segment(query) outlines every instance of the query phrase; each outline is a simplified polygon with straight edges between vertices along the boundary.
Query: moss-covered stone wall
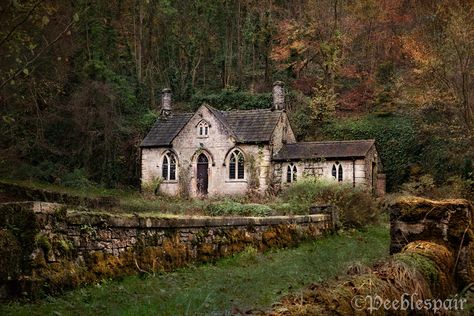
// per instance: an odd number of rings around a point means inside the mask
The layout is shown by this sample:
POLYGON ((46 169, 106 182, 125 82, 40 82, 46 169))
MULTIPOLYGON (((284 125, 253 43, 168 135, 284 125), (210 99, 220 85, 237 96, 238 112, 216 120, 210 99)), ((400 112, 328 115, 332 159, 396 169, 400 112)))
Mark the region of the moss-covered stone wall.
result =
POLYGON ((391 236, 391 243, 390 250, 392 254, 400 252, 408 243, 415 241, 430 241, 444 246, 451 250, 454 254, 456 259, 455 269, 456 277, 456 281, 461 287, 474 282, 474 237, 472 217, 473 215, 473 207, 467 200, 459 199, 450 199, 437 201, 416 197, 402 197, 393 202, 390 208, 391 236))
POLYGON ((333 230, 333 222, 330 215, 325 214, 297 216, 247 217, 180 217, 166 218, 118 215, 88 212, 58 204, 38 202, 0 204, 0 299, 15 296, 36 296, 44 294, 53 294, 82 284, 95 282, 101 279, 137 273, 151 274, 184 266, 192 262, 204 262, 239 252, 250 246, 263 251, 271 247, 282 247, 293 246, 303 240, 315 238, 333 230))

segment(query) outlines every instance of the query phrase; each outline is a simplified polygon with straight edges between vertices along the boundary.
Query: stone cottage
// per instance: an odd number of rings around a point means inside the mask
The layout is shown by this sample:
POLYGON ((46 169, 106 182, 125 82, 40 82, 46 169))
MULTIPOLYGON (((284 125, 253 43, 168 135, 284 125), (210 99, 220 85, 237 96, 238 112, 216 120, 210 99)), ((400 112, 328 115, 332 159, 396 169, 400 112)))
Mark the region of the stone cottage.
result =
POLYGON ((283 82, 276 82, 273 87, 273 106, 269 109, 221 111, 203 103, 194 113, 174 113, 172 108, 171 93, 169 89, 163 90, 161 115, 141 144, 141 176, 142 186, 159 184, 159 192, 170 195, 187 194, 194 196, 243 194, 249 191, 264 193, 268 190, 277 191, 304 176, 309 175, 357 186, 362 186, 379 195, 384 193, 385 181, 374 140, 335 141, 319 142, 296 142, 285 108, 285 96, 283 82))

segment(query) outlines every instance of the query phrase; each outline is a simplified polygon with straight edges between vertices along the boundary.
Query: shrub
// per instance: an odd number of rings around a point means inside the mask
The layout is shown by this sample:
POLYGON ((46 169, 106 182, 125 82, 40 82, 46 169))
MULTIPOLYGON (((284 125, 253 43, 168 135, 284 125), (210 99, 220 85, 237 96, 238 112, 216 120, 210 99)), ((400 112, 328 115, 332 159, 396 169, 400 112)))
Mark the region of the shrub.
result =
POLYGON ((226 216, 230 215, 241 216, 267 216, 271 214, 272 210, 269 206, 253 203, 247 204, 243 204, 233 201, 229 200, 225 200, 224 202, 211 204, 206 207, 206 214, 214 216, 226 216))
POLYGON ((258 263, 259 259, 259 253, 257 249, 255 247, 251 246, 247 246, 244 250, 236 256, 237 258, 238 263, 242 266, 249 266, 258 263))
POLYGON ((431 175, 427 174, 419 177, 420 178, 413 179, 409 182, 402 184, 401 191, 402 194, 419 196, 436 199, 455 198, 464 198, 474 202, 474 181, 469 178, 463 178, 459 176, 455 176, 449 177, 441 186, 436 186, 433 178, 431 175))
POLYGON ((347 227, 360 227, 377 221, 380 213, 375 200, 369 193, 360 188, 353 188, 349 185, 326 181, 312 177, 308 177, 302 179, 286 188, 282 193, 281 197, 284 202, 291 206, 290 212, 295 213, 307 213, 310 206, 320 204, 331 204, 338 208, 339 218, 342 224, 347 227))
POLYGON ((84 169, 74 169, 74 171, 67 174, 62 178, 62 185, 69 187, 72 187, 84 189, 93 187, 95 183, 88 178, 87 174, 84 169))
POLYGON ((142 192, 144 195, 144 196, 149 198, 150 197, 158 195, 159 190, 160 186, 163 181, 164 180, 160 177, 156 177, 152 179, 152 181, 144 183, 142 186, 142 192))
POLYGON ((401 187, 401 192, 408 195, 423 196, 430 196, 433 192, 435 187, 434 178, 430 175, 423 175, 417 179, 409 182, 404 183, 401 187))

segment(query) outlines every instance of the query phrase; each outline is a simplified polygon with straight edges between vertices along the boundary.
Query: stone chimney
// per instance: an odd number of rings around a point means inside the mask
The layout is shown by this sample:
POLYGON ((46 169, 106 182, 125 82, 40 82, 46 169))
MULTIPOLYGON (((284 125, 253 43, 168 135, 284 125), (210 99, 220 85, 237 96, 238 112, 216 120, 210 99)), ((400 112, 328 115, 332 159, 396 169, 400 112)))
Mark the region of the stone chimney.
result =
POLYGON ((275 81, 273 85, 273 109, 276 110, 285 110, 285 94, 284 83, 281 81, 275 81))
POLYGON ((162 90, 161 107, 161 114, 165 116, 169 116, 171 114, 172 110, 172 94, 171 89, 167 88, 166 88, 162 90))

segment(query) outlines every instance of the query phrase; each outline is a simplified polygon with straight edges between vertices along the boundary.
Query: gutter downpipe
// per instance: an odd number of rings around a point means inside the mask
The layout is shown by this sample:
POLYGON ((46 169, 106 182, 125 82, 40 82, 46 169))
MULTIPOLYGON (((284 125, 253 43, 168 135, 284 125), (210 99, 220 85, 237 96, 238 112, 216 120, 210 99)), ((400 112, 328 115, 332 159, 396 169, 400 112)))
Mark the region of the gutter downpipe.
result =
POLYGON ((352 169, 353 173, 353 188, 355 188, 355 158, 353 158, 352 161, 352 165, 353 169, 352 167, 353 171, 352 169))

